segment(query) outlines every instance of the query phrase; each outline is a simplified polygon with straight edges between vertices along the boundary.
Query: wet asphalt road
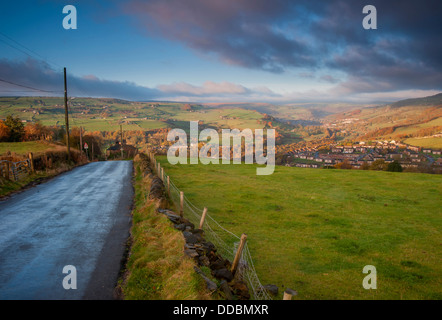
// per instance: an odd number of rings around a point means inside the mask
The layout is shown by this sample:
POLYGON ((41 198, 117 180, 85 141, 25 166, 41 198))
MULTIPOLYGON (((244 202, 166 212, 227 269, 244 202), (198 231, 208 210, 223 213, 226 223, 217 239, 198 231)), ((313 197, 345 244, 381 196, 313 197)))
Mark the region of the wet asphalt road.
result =
POLYGON ((59 300, 80 299, 114 299, 113 293, 131 224, 130 210, 133 198, 133 191, 131 183, 132 171, 132 161, 109 161, 91 163, 60 175, 47 182, 15 195, 8 199, 0 202, 0 299, 41 300, 55 299, 59 300), (65 265, 73 265, 76 270, 77 289, 64 289, 63 280, 67 275, 70 279, 75 273, 62 273, 65 265))

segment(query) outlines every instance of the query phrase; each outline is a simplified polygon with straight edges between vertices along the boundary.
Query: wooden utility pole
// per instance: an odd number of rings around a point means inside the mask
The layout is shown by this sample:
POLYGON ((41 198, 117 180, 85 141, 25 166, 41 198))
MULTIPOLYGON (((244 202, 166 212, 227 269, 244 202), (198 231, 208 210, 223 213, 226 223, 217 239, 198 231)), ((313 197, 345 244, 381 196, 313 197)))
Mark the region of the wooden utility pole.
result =
POLYGON ((122 125, 120 125, 120 137, 121 143, 120 141, 121 149, 121 157, 123 160, 123 134, 122 125))
POLYGON ((83 149, 82 134, 83 136, 82 132, 82 128, 80 125, 80 153, 81 157, 83 153, 83 149))
POLYGON ((70 151, 69 132, 69 121, 68 114, 67 95, 67 87, 66 72, 66 68, 64 68, 64 95, 65 113, 66 133, 67 150, 68 158, 68 162, 70 162, 70 151))

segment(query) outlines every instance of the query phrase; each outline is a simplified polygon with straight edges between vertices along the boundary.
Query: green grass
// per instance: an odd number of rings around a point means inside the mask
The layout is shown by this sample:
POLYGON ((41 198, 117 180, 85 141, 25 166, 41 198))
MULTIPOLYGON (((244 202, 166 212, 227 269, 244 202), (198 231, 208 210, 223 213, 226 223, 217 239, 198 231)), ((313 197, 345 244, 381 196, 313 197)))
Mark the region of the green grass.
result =
MULTIPOLYGON (((146 130, 171 127, 166 121, 203 121, 206 125, 223 128, 249 128, 254 129, 264 127, 260 122, 264 115, 254 110, 247 110, 235 107, 216 110, 218 109, 197 107, 190 112, 183 109, 183 103, 153 103, 158 106, 152 108, 150 103, 124 101, 116 99, 82 98, 71 98, 69 102, 70 126, 75 127, 81 126, 90 131, 118 131, 121 122, 126 130, 146 130)), ((64 114, 64 103, 62 98, 35 97, 0 97, 0 119, 10 115, 17 116, 24 120, 33 121, 39 121, 44 125, 50 126, 55 125, 64 125, 65 121, 64 114)))
POLYGON ((38 180, 49 178, 56 175, 56 173, 54 172, 39 172, 37 173, 31 174, 27 176, 23 179, 18 181, 7 180, 2 177, 0 177, 0 197, 7 196, 14 192, 21 190, 23 188, 29 184, 38 180))
POLYGON ((120 279, 119 286, 123 293, 124 300, 190 300, 211 299, 205 291, 205 284, 201 277, 193 270, 194 261, 184 256, 183 250, 185 242, 181 232, 173 228, 169 220, 163 215, 156 212, 156 204, 147 199, 150 180, 141 173, 139 162, 135 161, 135 207, 132 213, 133 221, 131 231, 131 247, 124 278, 120 279))
POLYGON ((427 148, 431 148, 442 149, 442 137, 435 137, 433 138, 410 138, 405 140, 404 142, 410 145, 427 148))
POLYGON ((277 284, 283 292, 283 286, 293 288, 299 292, 298 299, 442 299, 441 283, 442 177, 438 175, 347 170, 332 170, 277 167, 272 176, 256 176, 256 165, 170 165, 165 157, 158 157, 172 180, 197 207, 208 207, 209 213, 225 227, 238 235, 246 233, 257 272, 263 284, 277 284), (366 290, 361 286, 364 275, 361 271, 365 265, 375 265, 378 275, 378 290, 366 290))
POLYGON ((60 146, 55 145, 41 141, 32 141, 28 142, 0 142, 0 155, 4 154, 8 151, 21 155, 27 155, 29 152, 33 152, 35 154, 43 152, 60 146))

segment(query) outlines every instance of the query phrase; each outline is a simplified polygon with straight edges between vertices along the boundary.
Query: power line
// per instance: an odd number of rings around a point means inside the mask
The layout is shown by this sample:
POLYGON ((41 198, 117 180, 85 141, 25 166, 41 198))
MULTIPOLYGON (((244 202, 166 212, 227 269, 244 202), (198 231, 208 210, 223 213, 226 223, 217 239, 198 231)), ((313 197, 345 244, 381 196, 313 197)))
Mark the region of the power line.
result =
POLYGON ((61 92, 63 91, 51 91, 40 89, 35 88, 19 84, 9 81, 2 79, 0 79, 0 81, 6 83, 21 87, 37 91, 50 93, 61 92))
MULTIPOLYGON (((32 50, 15 40, 5 34, 1 32, 0 31, 0 35, 1 35, 6 38, 28 51, 39 57, 41 59, 48 63, 50 62, 51 64, 55 65, 60 68, 62 68, 60 65, 45 58, 44 57, 33 50, 32 50)), ((17 50, 27 55, 32 58, 33 56, 19 48, 16 47, 2 39, 0 39, 0 41, 17 50)), ((34 58, 36 58, 35 55, 34 58)))

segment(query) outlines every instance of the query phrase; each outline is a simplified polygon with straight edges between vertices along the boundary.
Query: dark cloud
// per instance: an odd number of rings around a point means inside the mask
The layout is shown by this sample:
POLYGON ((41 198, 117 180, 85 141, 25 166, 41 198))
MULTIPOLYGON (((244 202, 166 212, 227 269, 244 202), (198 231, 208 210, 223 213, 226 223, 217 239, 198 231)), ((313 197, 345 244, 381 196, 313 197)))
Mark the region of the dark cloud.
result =
POLYGON ((287 1, 250 0, 234 1, 214 1, 200 0, 182 1, 178 0, 164 1, 157 0, 145 2, 136 0, 124 5, 126 13, 138 18, 138 23, 151 36, 161 36, 184 43, 195 50, 210 54, 215 52, 223 62, 250 68, 261 68, 265 70, 278 73, 283 71, 286 65, 297 66, 310 66, 316 64, 308 45, 299 40, 291 38, 274 30, 274 22, 283 16, 288 18, 290 11, 296 16, 296 9, 287 1))
MULTIPOLYGON (((144 87, 131 82, 123 81, 112 81, 100 79, 93 75, 78 76, 67 74, 68 96, 97 97, 105 97, 132 100, 178 100, 187 101, 191 99, 198 101, 212 101, 237 99, 242 101, 253 100, 259 101, 278 97, 280 96, 265 87, 249 88, 229 82, 223 82, 219 83, 208 81, 199 86, 182 82, 165 85, 159 85, 155 88, 144 87)), ((9 82, 0 82, 0 95, 31 95, 62 96, 64 92, 63 70, 55 70, 45 62, 38 60, 30 59, 23 61, 0 59, 0 78, 9 82), (30 88, 43 90, 41 92, 30 88), (12 83, 27 87, 20 87, 12 83)))
POLYGON ((360 0, 285 1, 251 0, 153 0, 149 1, 131 0, 128 4, 124 4, 123 11, 137 20, 139 26, 151 36, 159 36, 180 42, 197 51, 217 56, 222 62, 253 69, 259 69, 279 73, 291 68, 303 67, 314 71, 324 67, 345 72, 354 82, 368 81, 372 90, 376 90, 378 82, 378 90, 421 89, 441 88, 442 50, 440 14, 442 10, 442 0, 417 1, 413 0, 372 1, 360 0), (362 28, 363 8, 367 3, 377 7, 378 30, 366 30, 362 28))
MULTIPOLYGON (((63 70, 55 70, 46 63, 38 60, 30 59, 23 61, 16 61, 5 59, 0 59, 0 78, 18 84, 47 91, 53 91, 52 95, 61 95, 64 91, 64 87, 63 70)), ((67 78, 68 88, 68 95, 73 96, 106 97, 120 98, 132 100, 147 99, 153 99, 157 97, 161 94, 158 90, 140 86, 132 82, 101 80, 92 75, 81 77, 68 74, 67 78)), ((0 93, 7 85, 8 91, 11 95, 13 90, 28 90, 30 94, 43 94, 47 96, 48 92, 39 92, 4 83, 0 83, 0 93)))

